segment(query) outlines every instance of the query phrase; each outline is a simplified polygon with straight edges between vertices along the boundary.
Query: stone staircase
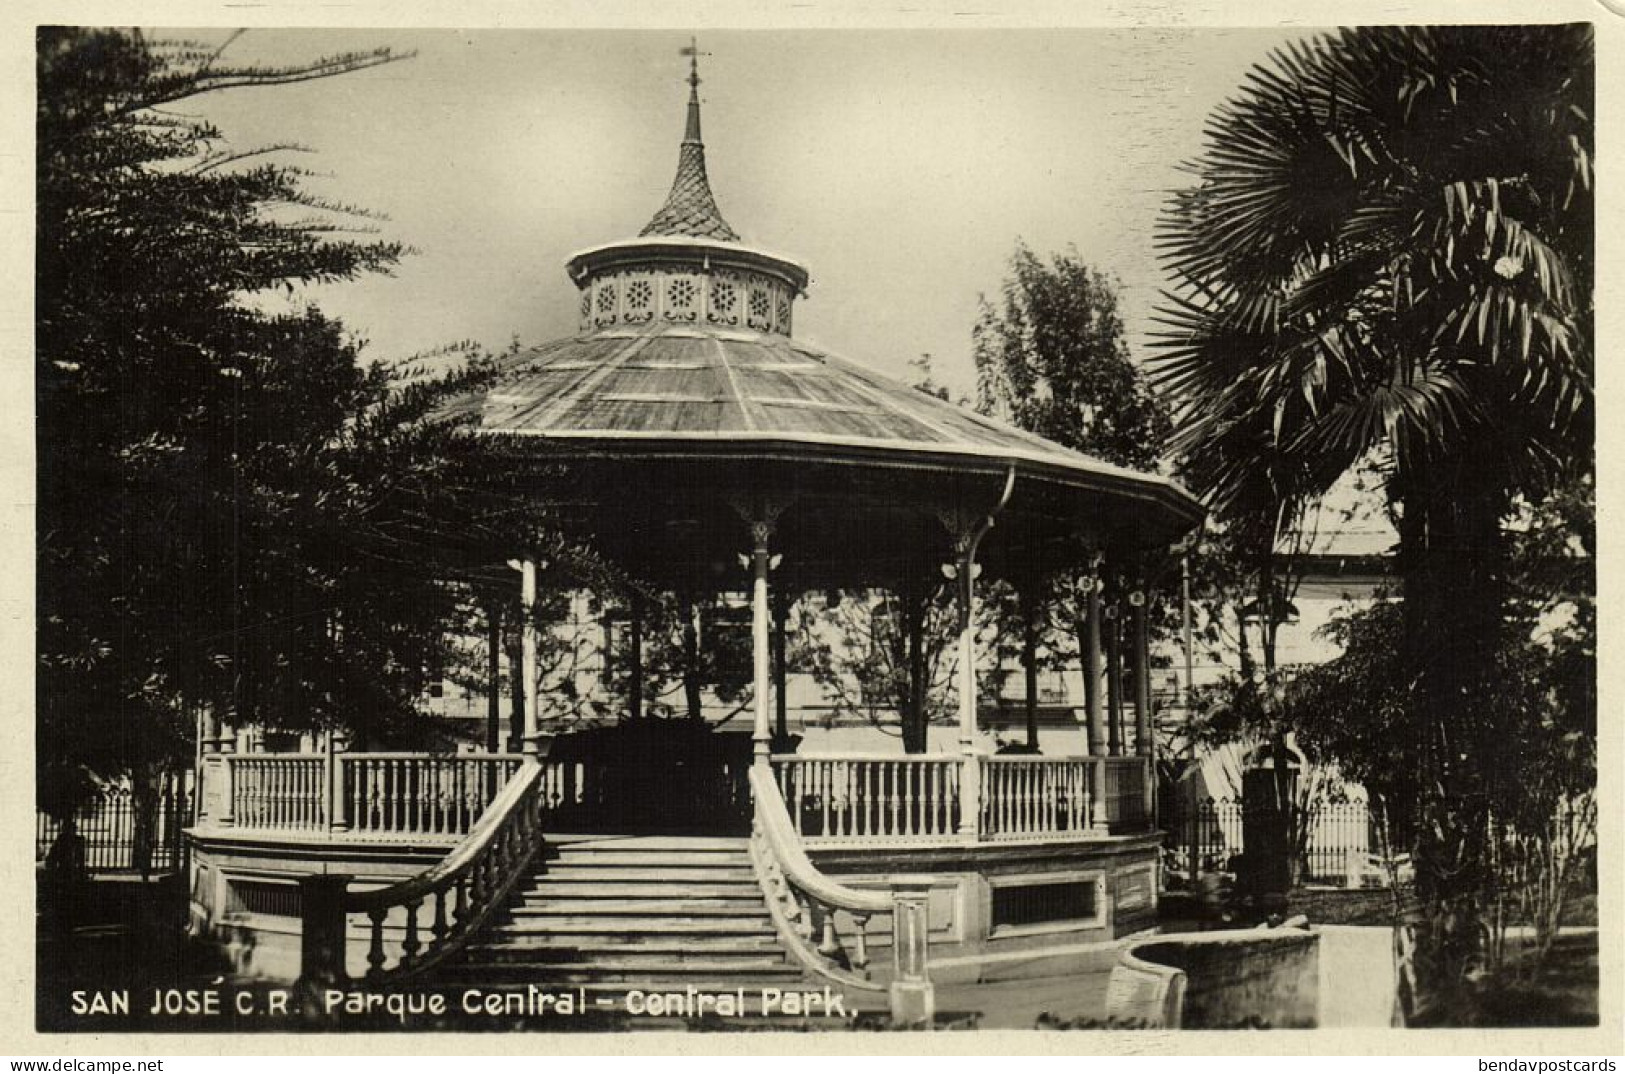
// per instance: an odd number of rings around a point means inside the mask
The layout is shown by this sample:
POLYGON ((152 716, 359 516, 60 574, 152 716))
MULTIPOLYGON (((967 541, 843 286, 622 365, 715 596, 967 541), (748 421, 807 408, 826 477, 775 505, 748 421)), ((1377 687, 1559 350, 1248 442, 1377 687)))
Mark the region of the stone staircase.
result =
POLYGON ((518 887, 505 911, 434 977, 437 985, 480 989, 484 993, 571 995, 587 1013, 518 1011, 506 1024, 545 1029, 632 1027, 679 1029, 714 1024, 726 1028, 836 1028, 846 1023, 816 1003, 803 1005, 799 1013, 762 1012, 762 991, 824 993, 825 981, 811 977, 782 944, 755 876, 745 838, 615 836, 557 842, 548 846, 528 881, 518 887), (744 1012, 730 1014, 726 1007, 737 1006, 742 991, 744 1012), (684 997, 650 1001, 651 994, 684 997))

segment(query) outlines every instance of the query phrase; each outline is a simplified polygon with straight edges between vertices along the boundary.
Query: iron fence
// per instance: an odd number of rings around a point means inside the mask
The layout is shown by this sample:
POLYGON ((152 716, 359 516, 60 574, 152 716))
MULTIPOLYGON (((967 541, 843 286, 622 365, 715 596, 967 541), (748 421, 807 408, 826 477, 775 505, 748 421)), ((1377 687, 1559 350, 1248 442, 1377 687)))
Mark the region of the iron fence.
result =
MULTIPOLYGON (((1273 806, 1251 805, 1241 798, 1206 797, 1196 802, 1175 800, 1164 814, 1164 846, 1170 854, 1172 867, 1183 873, 1190 870, 1194 850, 1195 865, 1204 873, 1232 871, 1235 858, 1247 851, 1246 836, 1254 821, 1273 813, 1273 806)), ((1368 858, 1379 849, 1372 816, 1367 801, 1342 795, 1330 795, 1311 802, 1305 811, 1302 827, 1304 840, 1298 856, 1300 878, 1308 882, 1347 882, 1352 875, 1363 876, 1369 871, 1368 858)))
MULTIPOLYGON (((166 775, 158 781, 153 828, 144 848, 137 845, 136 802, 128 782, 105 785, 98 797, 85 804, 73 817, 83 869, 96 873, 131 872, 145 874, 178 870, 183 862, 183 830, 192 820, 193 790, 190 770, 166 775)), ((55 852, 68 852, 58 846, 65 826, 62 820, 39 812, 36 823, 36 862, 43 863, 55 852)))

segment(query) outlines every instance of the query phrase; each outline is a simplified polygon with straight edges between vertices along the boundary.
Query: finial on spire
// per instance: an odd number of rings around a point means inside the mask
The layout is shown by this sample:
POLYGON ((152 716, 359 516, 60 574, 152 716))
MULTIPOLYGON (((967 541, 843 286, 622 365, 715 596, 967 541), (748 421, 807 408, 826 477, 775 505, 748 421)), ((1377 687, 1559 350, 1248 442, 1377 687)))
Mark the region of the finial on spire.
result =
POLYGON ((700 104, 698 96, 698 87, 701 81, 698 74, 698 58, 702 55, 710 55, 699 50, 696 37, 691 36, 690 44, 680 50, 680 54, 690 58, 690 72, 687 80, 690 86, 690 95, 688 105, 688 113, 684 141, 697 143, 701 142, 700 113, 700 104))

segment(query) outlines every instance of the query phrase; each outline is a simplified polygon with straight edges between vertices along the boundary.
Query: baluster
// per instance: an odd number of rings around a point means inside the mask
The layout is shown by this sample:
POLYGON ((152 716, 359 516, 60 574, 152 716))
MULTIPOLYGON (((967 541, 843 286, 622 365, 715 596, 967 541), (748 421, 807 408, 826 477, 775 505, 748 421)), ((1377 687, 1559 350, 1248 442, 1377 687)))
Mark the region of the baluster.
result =
POLYGON ((395 771, 395 780, 392 789, 395 805, 395 812, 392 827, 396 832, 409 832, 411 828, 411 811, 414 798, 410 787, 411 775, 411 766, 407 760, 395 760, 390 763, 395 771))
POLYGON ((852 917, 856 931, 855 940, 855 949, 851 962, 852 967, 867 978, 866 968, 870 961, 867 947, 866 928, 869 917, 868 913, 862 914, 853 913, 852 917))
POLYGON ((870 830, 868 834, 872 837, 881 833, 884 815, 883 791, 880 785, 881 773, 879 764, 872 762, 861 762, 865 777, 865 785, 868 789, 870 830))
POLYGON ((1021 834, 1026 835, 1032 832, 1034 823, 1033 816, 1033 807, 1036 796, 1035 789, 1037 770, 1033 764, 1022 762, 1016 768, 1019 789, 1016 803, 1017 825, 1021 834))
POLYGON ((1006 832, 1013 835, 1020 833, 1020 817, 1021 767, 1014 765, 1006 765, 1001 768, 1005 790, 1002 805, 1006 818, 1006 832))
POLYGON ((367 814, 366 782, 366 762, 350 758, 341 757, 340 762, 342 774, 347 781, 344 786, 351 799, 351 809, 352 827, 365 830, 370 828, 369 818, 367 814))
POLYGON ((941 762, 934 762, 931 767, 933 786, 932 814, 935 819, 933 834, 945 834, 951 831, 950 803, 956 794, 950 787, 952 775, 948 767, 941 762))
POLYGON ((989 763, 983 767, 989 784, 983 791, 991 797, 986 809, 991 819, 991 826, 993 830, 1002 834, 1006 827, 1007 795, 1004 788, 1007 783, 1003 766, 995 763, 989 763))
POLYGON ((367 783, 369 799, 369 822, 371 830, 376 831, 386 827, 387 823, 387 779, 386 762, 370 761, 367 765, 367 783))
POLYGON ((383 977, 385 958, 383 935, 384 922, 387 916, 387 907, 374 907, 367 912, 371 923, 369 951, 367 958, 369 969, 366 977, 374 980, 383 977))
POLYGON ((452 914, 454 927, 461 931, 468 916, 468 898, 467 893, 468 881, 466 873, 455 881, 452 888, 454 899, 452 914))
POLYGON ((291 763, 280 759, 274 763, 274 787, 273 806, 275 827, 284 828, 290 826, 290 798, 289 785, 292 774, 291 763))
POLYGON ((403 966, 414 960, 421 948, 418 924, 418 911, 422 904, 422 898, 417 898, 405 904, 406 924, 405 934, 402 945, 403 956, 401 961, 403 966))
POLYGON ((798 763, 792 762, 785 768, 785 775, 790 780, 793 790, 791 797, 792 807, 792 818, 795 824, 797 833, 801 835, 807 834, 803 829, 803 814, 802 803, 804 766, 798 763))
POLYGON ((433 938, 433 946, 438 946, 443 942, 449 931, 446 903, 447 899, 447 892, 444 887, 434 893, 435 905, 433 922, 431 928, 431 934, 433 938))
POLYGON ((903 814, 904 834, 908 836, 919 836, 921 827, 915 812, 918 796, 918 783, 921 766, 917 764, 905 763, 902 768, 904 789, 903 814))
POLYGON ((413 833, 432 833, 432 816, 435 809, 428 765, 424 760, 410 759, 405 762, 409 774, 407 791, 409 831, 413 833))
POLYGON ((886 766, 888 770, 889 802, 890 810, 890 835, 895 836, 902 834, 900 826, 900 812, 902 808, 903 792, 900 783, 906 772, 903 762, 889 762, 886 766))
POLYGON ((275 784, 278 771, 278 763, 274 760, 268 759, 257 765, 260 803, 258 809, 263 826, 270 828, 277 828, 277 800, 275 790, 275 784))
POLYGON ((833 794, 833 762, 823 761, 817 763, 821 788, 820 798, 823 804, 822 814, 822 834, 827 836, 842 834, 840 830, 842 826, 837 810, 832 818, 833 794))

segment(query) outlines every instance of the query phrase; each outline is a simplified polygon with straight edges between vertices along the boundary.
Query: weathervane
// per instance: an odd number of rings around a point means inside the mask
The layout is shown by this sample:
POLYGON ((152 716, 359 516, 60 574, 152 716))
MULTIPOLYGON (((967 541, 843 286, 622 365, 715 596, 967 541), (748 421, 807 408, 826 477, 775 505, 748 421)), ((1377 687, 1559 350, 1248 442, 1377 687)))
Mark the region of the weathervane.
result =
POLYGON ((691 70, 688 80, 692 90, 697 93, 697 88, 701 81, 698 75, 697 62, 700 56, 710 56, 710 53, 702 52, 698 49, 696 37, 691 36, 690 44, 680 50, 680 55, 689 57, 691 61, 691 70))

